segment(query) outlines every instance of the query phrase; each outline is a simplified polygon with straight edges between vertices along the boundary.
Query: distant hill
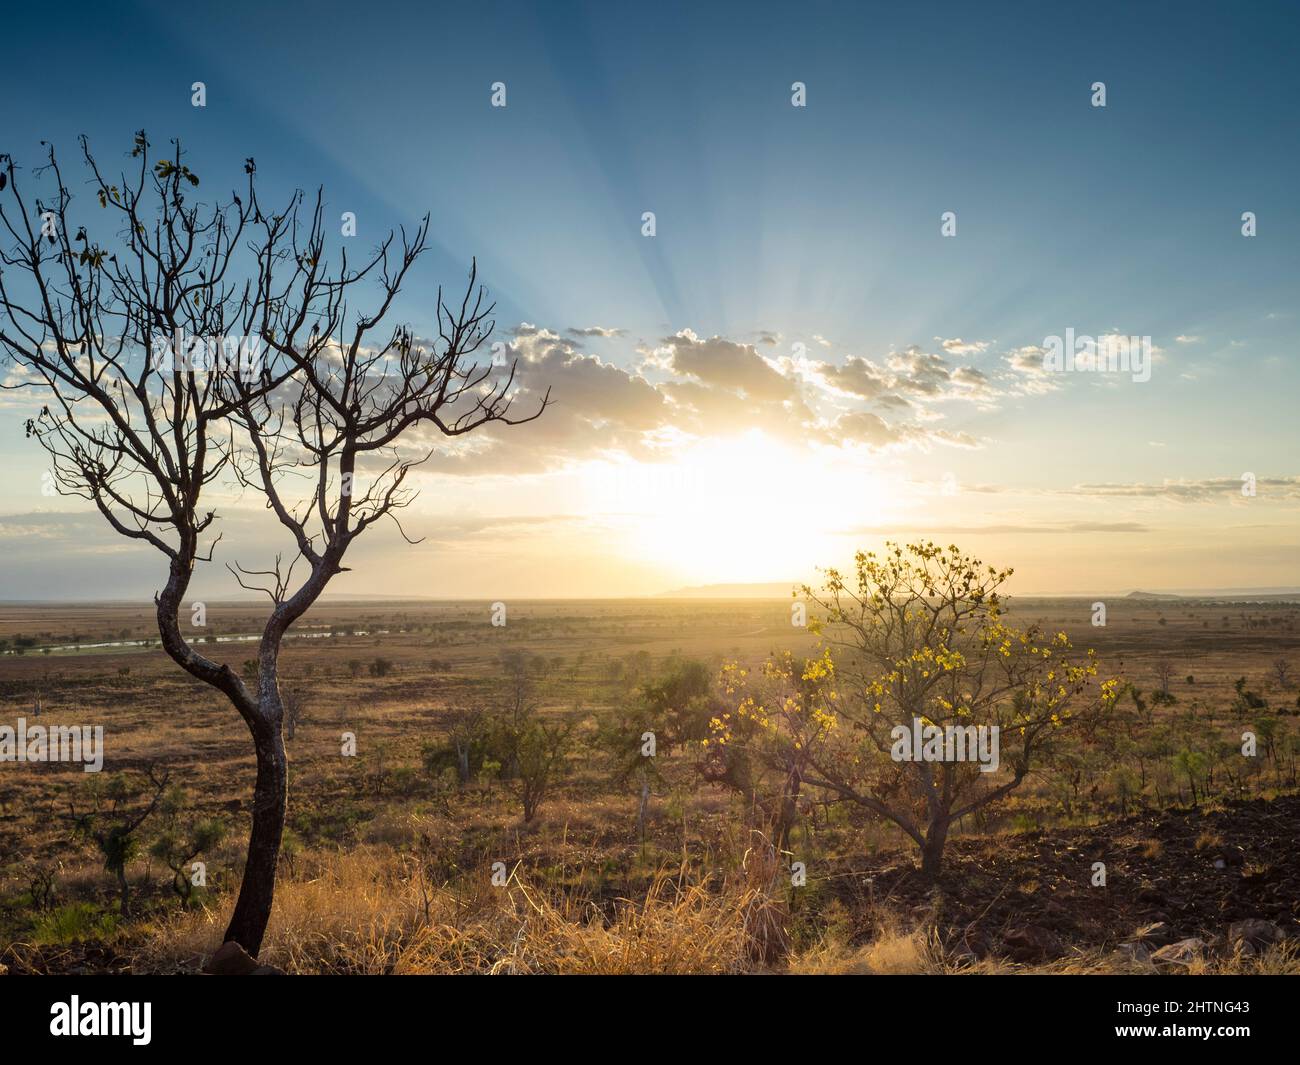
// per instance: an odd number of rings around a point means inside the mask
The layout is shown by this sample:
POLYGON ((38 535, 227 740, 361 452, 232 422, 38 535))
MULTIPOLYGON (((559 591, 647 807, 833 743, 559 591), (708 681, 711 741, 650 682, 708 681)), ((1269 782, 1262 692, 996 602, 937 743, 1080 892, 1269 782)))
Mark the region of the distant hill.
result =
POLYGON ((1135 600, 1160 601, 1186 601, 1243 602, 1295 601, 1300 598, 1300 590, 1280 588, 1254 589, 1190 590, 1180 593, 1161 593, 1136 590, 1129 593, 1125 598, 1135 600))

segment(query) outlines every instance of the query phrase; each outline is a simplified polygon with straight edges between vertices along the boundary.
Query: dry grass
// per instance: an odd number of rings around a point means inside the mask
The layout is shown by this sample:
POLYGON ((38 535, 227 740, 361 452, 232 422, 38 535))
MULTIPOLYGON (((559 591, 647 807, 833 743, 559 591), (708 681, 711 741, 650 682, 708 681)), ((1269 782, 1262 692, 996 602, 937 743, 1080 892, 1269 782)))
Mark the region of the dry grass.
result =
MULTIPOLYGON (((779 889, 786 876, 775 851, 764 841, 751 848, 741 875, 728 882, 678 885, 682 871, 656 876, 644 898, 598 906, 570 893, 541 891, 512 874, 505 886, 463 882, 453 886, 432 886, 413 863, 403 864, 386 848, 366 847, 330 855, 313 855, 278 886, 275 910, 259 959, 291 973, 426 974, 688 974, 782 972, 800 975, 1106 975, 1140 971, 1117 955, 1103 951, 1082 952, 1044 965, 1027 966, 996 959, 960 962, 947 955, 934 928, 907 928, 898 918, 884 917, 870 943, 849 945, 834 929, 814 948, 790 955, 789 916, 779 889)), ((220 907, 171 915, 152 924, 135 958, 141 971, 194 971, 219 944, 231 902, 220 907)), ((1192 975, 1300 975, 1300 944, 1284 943, 1256 957, 1212 956, 1186 970, 1192 975)))
MULTIPOLYGON (((886 929, 872 942, 854 949, 834 940, 790 961, 789 972, 807 975, 1121 975, 1155 971, 1149 967, 1136 967, 1117 954, 1099 951, 1079 952, 1071 957, 1040 965, 1023 965, 991 958, 969 964, 957 963, 946 957, 933 931, 886 929)), ((1171 970, 1169 975, 1300 975, 1300 944, 1283 943, 1257 956, 1210 956, 1185 970, 1171 970)))
MULTIPOLYGON (((545 893, 512 876, 504 888, 462 883, 452 887, 430 885, 414 865, 403 868, 390 855, 369 847, 303 865, 297 876, 282 880, 260 960, 294 973, 431 974, 480 973, 630 974, 641 973, 719 973, 749 971, 765 962, 777 962, 786 945, 781 906, 757 886, 693 884, 681 888, 666 874, 656 877, 643 900, 617 900, 610 912, 566 893, 545 893)), ((219 908, 178 914, 153 924, 136 962, 145 971, 195 969, 219 945, 230 902, 219 908)))
POLYGON ((832 938, 791 961, 789 972, 802 975, 935 975, 953 971, 934 935, 923 930, 904 931, 896 927, 884 927, 870 944, 854 948, 832 938))
POLYGON ((1211 850, 1223 847, 1225 842, 1220 834, 1208 829, 1200 833, 1194 845, 1196 851, 1211 850))

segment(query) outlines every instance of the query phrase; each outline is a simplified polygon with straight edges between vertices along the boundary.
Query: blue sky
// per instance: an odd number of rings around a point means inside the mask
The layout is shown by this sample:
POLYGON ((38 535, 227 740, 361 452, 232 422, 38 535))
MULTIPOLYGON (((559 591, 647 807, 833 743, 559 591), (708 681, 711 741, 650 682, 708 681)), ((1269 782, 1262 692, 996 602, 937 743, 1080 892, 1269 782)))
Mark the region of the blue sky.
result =
MULTIPOLYGON (((794 469, 839 461, 796 440, 858 409, 885 419, 823 491, 868 489, 863 513, 844 507, 811 538, 794 527, 739 569, 714 565, 732 555, 723 541, 691 563, 692 538, 680 529, 657 559, 629 545, 627 508, 593 504, 585 463, 638 449, 596 439, 612 419, 577 420, 564 408, 533 450, 546 460, 510 469, 506 453, 471 477, 430 472, 442 515, 467 524, 528 518, 527 544, 467 537, 452 549, 506 557, 512 594, 641 593, 685 583, 801 576, 817 558, 777 554, 785 543, 845 551, 852 529, 1106 522, 1144 525, 1142 540, 1068 533, 1005 543, 1029 554, 1033 591, 1135 587, 1160 553, 1164 587, 1300 585, 1294 529, 1300 212, 1296 206, 1299 16, 1292 4, 1088 4, 1059 10, 1038 4, 536 4, 402 5, 378 2, 279 10, 236 2, 200 13, 176 4, 76 5, 6 15, 9 45, 0 79, 0 150, 31 166, 43 138, 70 155, 81 132, 104 161, 126 155, 138 127, 157 143, 180 136, 211 195, 237 184, 245 156, 256 156, 264 191, 324 184, 331 209, 356 211, 363 245, 430 210, 435 250, 422 261, 399 309, 417 328, 428 326, 433 285, 458 282, 473 255, 496 299, 502 339, 527 322, 557 338, 548 348, 523 331, 515 349, 543 373, 566 344, 577 395, 586 396, 593 360, 655 385, 700 382, 666 341, 683 332, 747 347, 806 394, 821 365, 888 364, 912 347, 945 360, 940 394, 927 394, 914 366, 895 368, 908 413, 819 393, 801 430, 774 428, 790 411, 739 408, 702 436, 723 440, 706 459, 666 456, 709 474, 737 457, 724 441, 751 431, 776 437, 794 469), (1046 381, 1014 371, 1013 355, 1067 329, 1151 336, 1159 353, 1151 382, 1046 381), (1283 482, 1255 514, 1158 491, 1170 483, 1209 487, 1246 471, 1283 482), (592 554, 587 540, 611 544, 607 559, 554 588, 535 576, 527 545, 577 561, 592 554), (1230 534, 1253 562, 1198 578, 1230 534), (1126 493, 1080 496, 1079 485, 1140 486, 1126 493), (1118 553, 1110 563, 1062 565, 1098 550, 1118 553), (985 385, 955 389, 957 368, 978 372, 985 385), (957 237, 939 236, 941 212, 957 212, 957 237), (1241 212, 1256 212, 1259 236, 1241 236, 1241 212), (490 85, 506 83, 508 107, 490 107, 490 85), (807 84, 807 108, 789 105, 793 81, 807 84), (191 82, 207 85, 207 107, 190 106, 191 82), (1090 106, 1092 82, 1106 82, 1107 107, 1090 106), (641 236, 642 212, 656 213, 657 235, 641 236), (941 492, 943 515, 923 486, 955 484, 941 492), (576 337, 596 325, 618 335, 576 337)), ((24 471, 6 505, 11 529, 72 504, 39 496, 39 461, 13 407, 0 413, 0 462, 24 471)), ((63 592, 73 546, 12 578, 25 599, 63 592)), ((417 556, 430 594, 485 594, 431 550, 417 556)), ((128 591, 158 564, 143 554, 104 585, 104 595, 128 591)), ((384 569, 373 590, 409 585, 408 574, 384 569)))

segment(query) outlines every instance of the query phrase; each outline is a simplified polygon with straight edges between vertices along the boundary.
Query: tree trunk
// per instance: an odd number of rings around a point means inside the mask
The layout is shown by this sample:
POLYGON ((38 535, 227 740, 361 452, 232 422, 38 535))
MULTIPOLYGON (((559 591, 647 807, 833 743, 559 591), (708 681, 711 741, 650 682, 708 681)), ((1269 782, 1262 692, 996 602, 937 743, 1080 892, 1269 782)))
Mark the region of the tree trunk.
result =
POLYGON ((224 940, 237 942, 250 956, 257 957, 272 908, 275 880, 287 804, 287 761, 279 726, 267 724, 265 735, 255 735, 257 770, 251 831, 241 889, 224 940))
POLYGON ((789 838, 797 816, 798 800, 801 784, 801 778, 797 769, 792 769, 788 774, 779 807, 776 835, 776 850, 783 851, 788 849, 789 838))
POLYGON ((921 871, 923 878, 930 881, 937 879, 941 872, 943 852, 950 825, 949 821, 945 819, 932 822, 927 833, 925 843, 922 849, 922 862, 921 871))
POLYGON ((648 777, 642 772, 640 799, 637 821, 637 835, 644 844, 645 839, 646 821, 651 791, 648 777))

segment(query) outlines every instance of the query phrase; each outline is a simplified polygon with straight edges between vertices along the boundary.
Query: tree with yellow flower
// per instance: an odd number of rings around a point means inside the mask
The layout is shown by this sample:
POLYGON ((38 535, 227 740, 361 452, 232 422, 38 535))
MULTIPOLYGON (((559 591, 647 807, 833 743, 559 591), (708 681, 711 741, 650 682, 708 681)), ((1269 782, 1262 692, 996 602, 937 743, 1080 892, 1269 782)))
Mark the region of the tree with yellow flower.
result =
MULTIPOLYGON (((759 707, 768 729, 768 749, 798 750, 798 782, 837 800, 853 803, 897 825, 920 848, 922 873, 931 879, 940 875, 945 844, 954 823, 1007 795, 1024 781, 1033 763, 1053 757, 1072 737, 1096 727, 1116 699, 1118 682, 1098 680, 1094 651, 1076 655, 1064 633, 1044 634, 1034 625, 1019 629, 1006 622, 1000 589, 1013 572, 989 566, 955 548, 926 543, 887 544, 884 553, 858 552, 852 574, 827 569, 823 589, 802 588, 815 613, 810 626, 824 639, 823 655, 804 667, 816 677, 817 697, 805 709, 798 704, 759 707), (994 759, 977 760, 962 740, 992 742, 994 759), (914 750, 900 737, 950 737, 914 750)), ((721 728, 717 742, 725 742, 728 729, 721 728)))
POLYGON ((705 742, 704 778, 741 792, 777 850, 785 850, 798 817, 805 776, 835 724, 831 698, 833 693, 833 666, 828 652, 820 658, 804 661, 787 652, 771 656, 756 674, 733 662, 722 668, 721 689, 728 707, 711 720, 711 737, 705 742))

